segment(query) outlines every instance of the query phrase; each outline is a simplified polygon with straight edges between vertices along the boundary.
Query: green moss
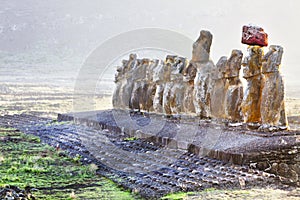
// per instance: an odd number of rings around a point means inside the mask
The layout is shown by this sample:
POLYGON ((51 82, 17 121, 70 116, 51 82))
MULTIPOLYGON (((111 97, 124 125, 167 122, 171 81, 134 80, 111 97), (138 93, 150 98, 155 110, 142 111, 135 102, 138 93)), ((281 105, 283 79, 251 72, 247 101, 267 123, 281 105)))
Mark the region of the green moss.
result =
POLYGON ((33 194, 38 199, 131 199, 138 198, 128 191, 125 191, 114 183, 106 178, 96 175, 96 172, 98 168, 95 164, 83 165, 79 162, 81 157, 79 155, 73 158, 65 157, 60 157, 58 152, 52 147, 40 143, 40 139, 36 136, 23 134, 23 133, 10 129, 0 128, 0 187, 8 185, 14 185, 24 189, 27 186, 33 187, 37 189, 33 194))
POLYGON ((133 141, 137 139, 136 137, 128 137, 123 139, 125 141, 133 141))

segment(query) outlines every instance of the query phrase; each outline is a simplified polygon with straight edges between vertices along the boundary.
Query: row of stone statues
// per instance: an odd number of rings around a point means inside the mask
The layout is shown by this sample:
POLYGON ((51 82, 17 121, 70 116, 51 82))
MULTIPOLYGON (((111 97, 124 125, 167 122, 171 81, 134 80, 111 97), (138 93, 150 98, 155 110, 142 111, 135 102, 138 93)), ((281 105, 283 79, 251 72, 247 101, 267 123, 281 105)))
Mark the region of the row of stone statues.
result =
POLYGON ((216 65, 209 59, 212 40, 212 34, 208 31, 201 31, 200 36, 193 45, 192 59, 189 61, 184 57, 168 55, 164 61, 160 60, 152 60, 145 58, 139 60, 135 54, 130 54, 129 59, 123 61, 122 66, 118 67, 115 77, 116 86, 113 96, 113 108, 126 109, 137 111, 162 113, 168 116, 176 116, 184 114, 196 115, 202 118, 215 118, 226 119, 232 122, 245 122, 251 124, 259 124, 261 129, 266 129, 272 127, 283 127, 287 128, 287 123, 284 105, 284 86, 282 77, 279 71, 283 50, 281 46, 270 46, 268 53, 264 55, 263 50, 260 46, 254 45, 248 47, 248 54, 243 60, 243 53, 239 50, 233 50, 229 58, 224 56, 220 58, 216 65), (243 66, 243 77, 247 80, 247 85, 244 92, 242 83, 240 79, 240 70, 243 66))

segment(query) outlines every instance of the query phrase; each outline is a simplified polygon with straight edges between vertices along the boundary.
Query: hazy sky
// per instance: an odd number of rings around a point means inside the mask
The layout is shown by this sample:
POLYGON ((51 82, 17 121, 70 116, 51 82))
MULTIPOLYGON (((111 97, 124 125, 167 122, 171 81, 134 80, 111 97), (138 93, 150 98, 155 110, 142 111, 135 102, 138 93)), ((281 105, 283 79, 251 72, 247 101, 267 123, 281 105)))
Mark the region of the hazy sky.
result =
POLYGON ((296 0, 208 0, 153 0, 149 1, 143 0, 124 0, 120 1, 106 0, 89 0, 85 1, 79 0, 50 0, 46 1, 36 0, 1 0, 0 15, 0 58, 4 58, 2 54, 13 53, 14 55, 31 53, 30 62, 37 62, 42 66, 44 62, 56 62, 60 65, 75 62, 81 63, 89 53, 99 45, 108 39, 123 32, 146 27, 154 27, 171 30, 181 33, 194 40, 198 38, 200 29, 210 30, 214 37, 210 55, 215 63, 223 55, 229 56, 232 49, 237 48, 246 53, 246 45, 241 45, 241 30, 243 25, 251 23, 263 27, 269 35, 269 44, 278 44, 284 46, 283 69, 288 78, 300 84, 297 79, 300 72, 297 62, 300 55, 298 48, 300 31, 298 19, 300 18, 300 1, 296 0))

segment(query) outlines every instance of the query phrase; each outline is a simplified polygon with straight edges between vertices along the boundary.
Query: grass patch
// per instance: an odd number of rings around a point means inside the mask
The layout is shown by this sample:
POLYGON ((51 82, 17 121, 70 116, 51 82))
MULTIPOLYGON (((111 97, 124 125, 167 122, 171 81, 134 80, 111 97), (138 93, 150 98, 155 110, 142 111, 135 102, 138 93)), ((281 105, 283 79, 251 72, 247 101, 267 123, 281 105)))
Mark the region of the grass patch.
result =
POLYGON ((135 137, 128 137, 123 139, 125 141, 133 141, 138 139, 135 137))
POLYGON ((82 165, 79 161, 81 156, 77 156, 73 158, 65 157, 60 157, 58 152, 53 147, 41 143, 39 138, 32 135, 27 135, 15 130, 10 129, 0 128, 0 187, 4 187, 8 185, 12 185, 24 188, 27 186, 38 189, 32 193, 38 199, 133 199, 138 198, 133 194, 124 190, 111 181, 95 174, 98 168, 96 164, 82 165))

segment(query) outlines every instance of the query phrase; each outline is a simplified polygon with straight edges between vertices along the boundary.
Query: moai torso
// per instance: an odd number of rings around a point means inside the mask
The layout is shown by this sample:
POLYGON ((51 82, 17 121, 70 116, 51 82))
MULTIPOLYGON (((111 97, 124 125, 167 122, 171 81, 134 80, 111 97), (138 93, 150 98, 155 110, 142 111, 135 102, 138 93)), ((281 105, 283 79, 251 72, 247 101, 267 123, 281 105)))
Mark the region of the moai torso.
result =
POLYGON ((241 64, 243 55, 241 51, 239 50, 232 50, 232 52, 230 58, 226 61, 225 78, 227 79, 228 83, 225 100, 225 110, 226 118, 233 122, 238 122, 242 121, 241 105, 243 98, 243 88, 242 83, 239 77, 239 72, 241 68, 241 64))
POLYGON ((194 80, 197 73, 197 69, 195 65, 192 63, 188 63, 190 64, 187 64, 185 69, 183 71, 183 78, 184 88, 183 107, 183 112, 186 114, 191 114, 195 113, 195 109, 193 101, 193 100, 194 80))
POLYGON ((171 90, 169 100, 172 115, 178 115, 181 113, 182 109, 183 98, 184 94, 183 75, 183 73, 182 72, 185 66, 186 62, 187 62, 185 58, 179 57, 175 57, 174 61, 175 61, 173 65, 171 67, 170 80, 171 86, 171 90))
POLYGON ((159 59, 158 65, 155 67, 153 75, 153 81, 155 84, 155 93, 153 101, 153 111, 157 113, 162 113, 163 111, 163 94, 165 83, 164 79, 165 71, 165 66, 164 61, 160 60, 159 59))
POLYGON ((219 60, 212 74, 211 101, 211 113, 213 117, 220 118, 226 118, 225 111, 225 99, 228 86, 227 81, 226 77, 225 79, 225 74, 227 58, 228 57, 224 56, 219 59, 219 60))
POLYGON ((197 69, 197 73, 194 82, 194 87, 193 96, 194 100, 195 111, 198 116, 202 118, 211 118, 210 107, 210 94, 211 88, 210 90, 211 84, 211 72, 215 65, 209 59, 210 53, 210 49, 212 42, 212 34, 208 31, 201 30, 199 37, 195 43, 193 44, 192 61, 195 65, 197 69))
POLYGON ((154 110, 153 107, 153 102, 156 90, 156 84, 154 81, 154 72, 157 67, 159 63, 159 60, 155 59, 156 60, 151 60, 149 66, 146 71, 147 88, 146 97, 146 102, 145 109, 149 112, 154 110))
POLYGON ((194 90, 193 94, 195 110, 196 114, 201 118, 210 118, 211 116, 210 106, 211 100, 211 75, 212 69, 216 68, 215 67, 212 61, 207 61, 209 62, 203 63, 198 62, 194 64, 197 68, 197 72, 194 81, 194 90))
POLYGON ((122 85, 120 90, 121 102, 121 108, 124 109, 128 109, 132 106, 130 104, 131 94, 133 87, 133 78, 132 74, 138 64, 136 56, 136 54, 130 54, 128 62, 126 62, 126 64, 124 67, 124 77, 122 85))
POLYGON ((146 71, 149 65, 150 61, 149 59, 142 59, 138 61, 140 63, 134 70, 132 75, 134 79, 134 84, 131 96, 131 101, 132 109, 136 111, 145 110, 145 106, 146 92, 147 91, 146 84, 146 71))
POLYGON ((244 75, 243 76, 246 80, 247 81, 247 85, 242 105, 242 112, 244 117, 244 121, 247 123, 260 123, 261 121, 261 101, 262 87, 263 77, 261 73, 262 63, 263 51, 261 47, 257 46, 250 46, 252 47, 248 47, 248 56, 244 59, 242 64, 244 68, 243 71, 244 75))
POLYGON ((271 127, 277 127, 281 126, 287 128, 288 124, 286 115, 285 111, 284 94, 285 94, 284 87, 284 83, 282 75, 280 73, 279 69, 281 62, 283 52, 283 48, 280 46, 271 45, 269 48, 269 52, 263 57, 262 70, 264 77, 263 87, 262 92, 261 107, 261 111, 262 129, 271 127))
POLYGON ((165 82, 163 94, 163 110, 164 114, 169 115, 173 114, 172 113, 170 103, 171 93, 171 89, 173 85, 173 83, 171 80, 171 74, 174 69, 173 70, 173 66, 175 63, 175 58, 178 56, 172 56, 168 55, 166 59, 166 61, 164 65, 164 74, 163 79, 165 82))
POLYGON ((127 64, 128 62, 127 60, 123 60, 122 63, 124 65, 117 67, 117 68, 115 76, 115 81, 114 79, 115 84, 115 88, 113 93, 112 102, 114 108, 120 108, 121 106, 121 95, 120 91, 125 78, 124 77, 124 68, 127 64))

